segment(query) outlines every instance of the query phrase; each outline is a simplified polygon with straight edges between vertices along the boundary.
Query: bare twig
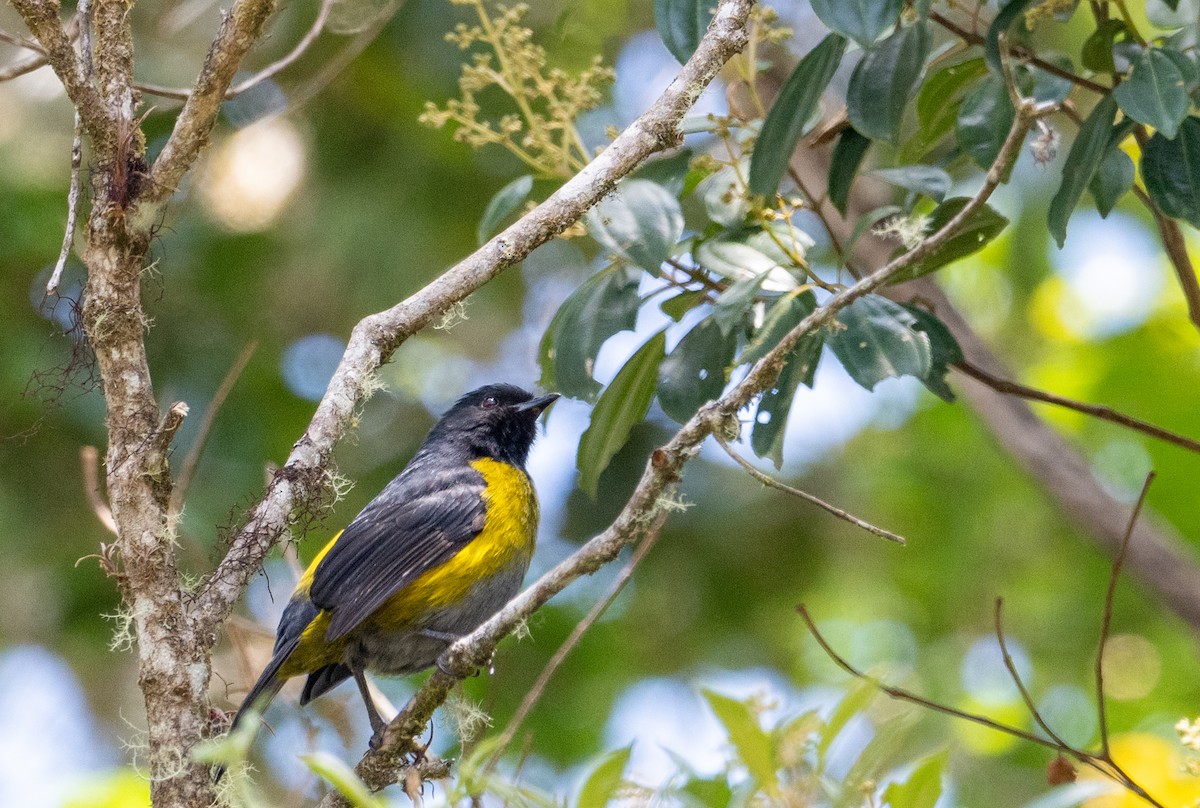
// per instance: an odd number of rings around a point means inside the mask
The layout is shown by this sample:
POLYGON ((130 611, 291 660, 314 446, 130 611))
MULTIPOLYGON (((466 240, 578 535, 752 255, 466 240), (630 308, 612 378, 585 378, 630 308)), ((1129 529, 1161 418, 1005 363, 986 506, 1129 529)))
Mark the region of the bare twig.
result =
POLYGON ((104 527, 115 536, 120 535, 110 507, 102 496, 99 471, 99 453, 95 446, 81 446, 80 451, 80 459, 84 482, 85 492, 93 512, 104 527))
POLYGON ((1200 442, 1124 414, 1110 407, 1076 401, 999 377, 967 360, 952 366, 957 370, 979 381, 998 392, 1034 401, 1053 404, 1128 428, 1194 452, 1200 452, 1200 442))
MULTIPOLYGON (((71 156, 71 167, 68 196, 68 212, 63 241, 58 258, 46 288, 47 295, 53 295, 57 293, 61 277, 73 246, 80 195, 80 172, 82 161, 83 123, 77 107, 74 111, 74 129, 71 156)), ((91 0, 79 0, 75 19, 79 21, 80 43, 80 60, 85 80, 91 76, 93 69, 91 47, 91 0)))
MULTIPOLYGON (((323 31, 333 4, 333 0, 322 0, 317 16, 312 25, 290 52, 248 78, 228 88, 224 94, 224 100, 234 99, 260 83, 273 77, 299 60, 323 31)), ((146 83, 137 83, 135 87, 143 92, 161 97, 184 101, 191 97, 193 90, 188 88, 178 88, 146 83)))
POLYGON ((585 634, 604 613, 623 590, 639 565, 656 543, 669 513, 666 509, 660 511, 653 524, 642 539, 631 557, 610 585, 606 593, 574 628, 543 669, 500 736, 488 765, 489 770, 496 765, 527 717, 541 697, 551 678, 585 634))
POLYGON ((149 186, 138 204, 145 207, 139 219, 153 221, 157 209, 173 194, 183 176, 191 167, 208 141, 226 92, 245 55, 260 37, 267 20, 275 8, 275 0, 237 0, 224 18, 207 55, 195 85, 178 116, 173 130, 151 170, 149 186))
POLYGON ((797 497, 818 506, 838 518, 875 535, 902 545, 906 544, 905 537, 878 527, 809 493, 783 483, 758 469, 733 449, 722 435, 714 433, 713 437, 727 454, 732 459, 756 480, 769 487, 797 497))
POLYGON ((1057 735, 1044 719, 1021 678, 1007 646, 1003 629, 1002 618, 1003 598, 996 598, 994 614, 994 623, 997 640, 1006 667, 1023 700, 1028 711, 1047 736, 1062 748, 1066 748, 1067 744, 1057 735))
POLYGON ((48 60, 44 53, 33 53, 23 58, 16 60, 0 69, 0 82, 11 80, 41 68, 48 64, 48 60))
POLYGON ((251 341, 243 349, 223 379, 204 413, 199 425, 195 441, 182 462, 178 476, 172 492, 169 509, 170 513, 175 514, 180 512, 187 492, 193 479, 206 442, 219 411, 249 362, 257 348, 257 341, 251 341))
POLYGON ((1110 750, 1104 689, 1103 670, 1103 658, 1110 630, 1115 589, 1134 529, 1146 499, 1149 488, 1156 476, 1152 470, 1146 477, 1131 515, 1120 548, 1113 561, 1104 603, 1104 607, 1095 666, 1095 674, 1098 721, 1101 741, 1102 755, 1108 759, 1110 750))
MULTIPOLYGON (((1029 54, 1023 50, 1012 48, 1011 53, 1021 61, 1033 65, 1046 72, 1102 95, 1110 92, 1111 88, 1072 73, 1053 63, 1029 54)), ((936 10, 931 10, 928 18, 971 45, 982 45, 985 41, 984 37, 974 32, 961 27, 936 10)))

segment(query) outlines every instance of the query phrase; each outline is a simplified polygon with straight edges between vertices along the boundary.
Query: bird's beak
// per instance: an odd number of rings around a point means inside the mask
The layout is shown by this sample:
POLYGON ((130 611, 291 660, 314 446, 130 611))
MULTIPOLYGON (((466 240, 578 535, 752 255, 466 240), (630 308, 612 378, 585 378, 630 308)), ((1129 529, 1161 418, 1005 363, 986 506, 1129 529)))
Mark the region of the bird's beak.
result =
POLYGON ((528 412, 532 411, 535 415, 539 415, 556 400, 561 396, 557 393, 552 393, 544 396, 535 398, 514 407, 515 412, 528 412))

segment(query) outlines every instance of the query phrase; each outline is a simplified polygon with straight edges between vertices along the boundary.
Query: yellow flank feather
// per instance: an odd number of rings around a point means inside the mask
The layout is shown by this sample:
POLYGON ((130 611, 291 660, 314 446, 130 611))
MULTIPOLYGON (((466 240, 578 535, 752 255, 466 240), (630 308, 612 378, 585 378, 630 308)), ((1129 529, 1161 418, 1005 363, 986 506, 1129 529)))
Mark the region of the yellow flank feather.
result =
MULTIPOLYGON (((472 586, 518 563, 527 564, 534 550, 539 510, 535 493, 527 473, 513 465, 485 458, 470 463, 484 477, 485 487, 483 495, 486 511, 484 527, 480 534, 448 561, 426 572, 386 601, 368 620, 373 626, 388 629, 415 625, 423 617, 455 604, 465 598, 472 586)), ((293 676, 341 661, 346 638, 330 645, 325 639, 330 619, 329 611, 321 611, 303 631, 298 647, 279 672, 283 677, 293 676)), ((318 565, 341 535, 340 531, 315 557, 298 583, 296 592, 307 596, 318 565)))
POLYGON ((527 473, 512 465, 486 458, 470 463, 484 478, 486 517, 484 527, 480 534, 448 561, 425 573, 386 602, 369 620, 378 627, 397 627, 415 623, 424 615, 455 604, 464 598, 475 583, 507 569, 515 563, 527 563, 534 549, 538 510, 536 496, 527 473))

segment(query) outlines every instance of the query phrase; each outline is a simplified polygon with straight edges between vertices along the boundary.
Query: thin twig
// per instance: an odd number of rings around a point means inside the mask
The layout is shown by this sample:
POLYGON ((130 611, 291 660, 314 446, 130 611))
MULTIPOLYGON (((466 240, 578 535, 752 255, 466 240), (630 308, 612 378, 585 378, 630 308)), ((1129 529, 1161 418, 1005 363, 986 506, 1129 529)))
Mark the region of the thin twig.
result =
POLYGON ((874 525, 809 493, 781 482, 760 470, 735 451, 720 433, 714 433, 713 437, 725 452, 748 473, 758 481, 767 486, 799 498, 818 506, 834 516, 877 536, 902 545, 906 544, 905 538, 897 534, 874 525))
MULTIPOLYGON (((327 22, 334 0, 322 0, 318 14, 311 26, 290 52, 253 75, 231 87, 224 94, 224 100, 230 100, 235 98, 266 80, 270 79, 300 59, 322 32, 327 22)), ((188 100, 194 90, 187 88, 169 87, 146 83, 135 83, 135 87, 145 93, 161 97, 184 101, 188 100)))
POLYGON ((1052 404, 1119 425, 1191 451, 1200 453, 1200 442, 1124 414, 1107 406, 1080 402, 996 376, 966 360, 951 367, 999 392, 1029 400, 1052 404))
POLYGON ((53 295, 57 293, 61 277, 73 246, 80 195, 80 171, 82 163, 82 151, 83 129, 81 117, 77 109, 74 113, 74 130, 71 153, 71 166, 68 196, 68 211, 64 234, 58 257, 46 287, 46 295, 53 295))
POLYGON ((94 513, 103 526, 115 536, 119 536, 118 529, 110 507, 105 501, 101 491, 99 468, 99 453, 96 447, 83 445, 80 449, 80 458, 86 496, 94 513))
MULTIPOLYGON (((1027 53, 1023 49, 1011 48, 1012 54, 1021 61, 1033 65, 1046 72, 1102 95, 1109 93, 1112 89, 1089 79, 1077 75, 1054 64, 1027 53)), ((935 10, 930 10, 928 18, 968 43, 975 45, 982 45, 985 41, 985 37, 961 27, 935 10)))
POLYGON ((199 425, 196 439, 182 462, 177 480, 171 495, 169 512, 174 515, 180 512, 187 491, 193 479, 209 434, 215 422, 216 416, 258 347, 257 341, 251 341, 244 348, 226 374, 205 411, 199 425))
POLYGON ((996 636, 1002 655, 1004 663, 1024 702, 1027 709, 1036 722, 1048 736, 1062 748, 1066 748, 1067 744, 1057 735, 1043 718, 1020 676, 1013 659, 1007 647, 1002 622, 1002 612, 1003 598, 997 598, 995 603, 994 618, 996 636))
POLYGON ((595 603, 590 611, 575 627, 544 668, 500 736, 486 770, 494 768, 526 718, 543 694, 551 678, 592 625, 600 618, 622 591, 641 562, 653 547, 660 535, 662 527, 669 512, 664 509, 659 514, 638 545, 630 559, 614 579, 604 597, 595 603))
POLYGON ((0 82, 11 80, 34 71, 48 64, 48 59, 44 53, 34 53, 21 59, 16 60, 0 69, 0 82))
POLYGON ((1110 629, 1115 591, 1116 586, 1134 528, 1146 499, 1149 488, 1155 477, 1155 472, 1151 471, 1146 477, 1131 515, 1119 550, 1113 562, 1106 593, 1095 667, 1096 697, 1102 753, 1104 757, 1111 760, 1104 691, 1103 668, 1103 660, 1110 629))

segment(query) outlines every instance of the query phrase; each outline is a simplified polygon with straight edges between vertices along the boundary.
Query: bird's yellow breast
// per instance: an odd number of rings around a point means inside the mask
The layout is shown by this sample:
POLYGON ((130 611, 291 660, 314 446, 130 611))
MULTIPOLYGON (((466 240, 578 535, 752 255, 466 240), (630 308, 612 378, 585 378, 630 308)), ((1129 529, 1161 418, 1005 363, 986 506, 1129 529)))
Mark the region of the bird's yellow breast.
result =
POLYGON ((535 493, 527 473, 516 466, 489 459, 479 459, 470 464, 484 477, 485 487, 483 494, 486 516, 483 530, 451 559, 423 574, 387 601, 369 620, 373 625, 384 627, 400 626, 417 622, 428 613, 456 604, 464 598, 475 584, 517 565, 527 566, 534 549, 539 512, 535 493))

